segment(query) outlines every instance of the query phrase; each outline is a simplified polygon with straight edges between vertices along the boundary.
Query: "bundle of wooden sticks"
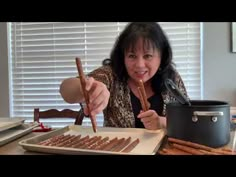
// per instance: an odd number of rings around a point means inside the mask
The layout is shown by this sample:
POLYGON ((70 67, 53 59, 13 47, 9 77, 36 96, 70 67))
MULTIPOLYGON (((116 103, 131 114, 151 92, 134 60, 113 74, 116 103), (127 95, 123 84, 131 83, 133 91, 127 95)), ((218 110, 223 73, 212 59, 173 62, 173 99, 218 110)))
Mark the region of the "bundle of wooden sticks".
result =
POLYGON ((164 155, 236 155, 236 152, 229 148, 214 148, 207 146, 191 142, 178 139, 169 137, 168 140, 166 147, 165 147, 160 150, 159 149, 159 154, 164 155))

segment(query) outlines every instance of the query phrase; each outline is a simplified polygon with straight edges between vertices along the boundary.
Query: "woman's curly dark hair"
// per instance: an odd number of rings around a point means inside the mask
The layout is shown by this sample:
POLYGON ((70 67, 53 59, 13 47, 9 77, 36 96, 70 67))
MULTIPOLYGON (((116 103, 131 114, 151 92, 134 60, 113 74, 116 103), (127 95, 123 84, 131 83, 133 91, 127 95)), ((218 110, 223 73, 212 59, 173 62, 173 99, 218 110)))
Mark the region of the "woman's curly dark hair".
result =
POLYGON ((132 22, 134 23, 129 23, 117 39, 114 45, 110 55, 110 63, 114 73, 118 78, 122 82, 127 82, 129 76, 128 75, 124 62, 125 55, 125 51, 130 48, 134 48, 138 40, 142 38, 145 46, 151 44, 153 48, 157 48, 160 53, 161 57, 161 63, 159 69, 153 77, 151 81, 152 82, 152 86, 155 92, 159 92, 166 89, 163 82, 167 78, 174 79, 175 75, 174 64, 172 60, 172 50, 168 40, 164 32, 158 23, 154 22, 132 22))

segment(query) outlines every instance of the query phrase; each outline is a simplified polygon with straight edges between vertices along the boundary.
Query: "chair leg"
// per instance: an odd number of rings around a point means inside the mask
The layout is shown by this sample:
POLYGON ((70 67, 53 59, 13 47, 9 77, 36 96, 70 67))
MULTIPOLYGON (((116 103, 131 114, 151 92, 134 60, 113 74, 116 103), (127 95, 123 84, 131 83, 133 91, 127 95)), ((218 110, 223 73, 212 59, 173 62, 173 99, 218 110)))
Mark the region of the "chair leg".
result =
POLYGON ((84 114, 82 108, 79 112, 78 116, 77 116, 75 121, 75 125, 82 125, 83 120, 85 115, 84 114))
POLYGON ((34 111, 34 120, 35 122, 39 122, 39 108, 35 108, 34 111))

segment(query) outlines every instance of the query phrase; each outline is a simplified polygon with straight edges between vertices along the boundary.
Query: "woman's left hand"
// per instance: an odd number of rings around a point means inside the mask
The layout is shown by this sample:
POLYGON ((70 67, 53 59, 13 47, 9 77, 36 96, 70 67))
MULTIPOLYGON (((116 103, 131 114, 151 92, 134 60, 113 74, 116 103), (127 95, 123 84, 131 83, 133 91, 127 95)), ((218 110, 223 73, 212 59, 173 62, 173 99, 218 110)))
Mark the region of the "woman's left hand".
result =
POLYGON ((143 122, 145 128, 151 130, 156 130, 162 128, 166 126, 166 118, 164 117, 159 116, 156 112, 157 111, 151 110, 147 110, 149 111, 141 112, 137 117, 141 119, 141 122, 143 122))

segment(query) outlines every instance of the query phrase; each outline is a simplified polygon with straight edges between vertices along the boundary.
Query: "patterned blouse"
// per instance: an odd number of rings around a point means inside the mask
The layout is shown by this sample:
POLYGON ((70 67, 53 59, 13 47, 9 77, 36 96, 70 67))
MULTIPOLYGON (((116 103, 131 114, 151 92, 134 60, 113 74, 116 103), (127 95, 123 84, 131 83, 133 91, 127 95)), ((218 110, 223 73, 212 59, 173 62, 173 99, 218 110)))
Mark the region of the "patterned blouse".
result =
MULTIPOLYGON (((126 85, 123 83, 118 81, 112 73, 112 70, 110 66, 103 66, 87 74, 91 77, 92 77, 98 81, 103 82, 107 87, 110 92, 110 96, 109 101, 107 107, 103 110, 104 118, 104 124, 103 126, 107 127, 111 127, 134 128, 135 126, 135 119, 134 114, 132 108, 130 93, 130 89, 126 83, 126 85)), ((169 102, 175 101, 176 100, 169 91, 165 92, 161 92, 162 98, 164 103, 163 108, 163 115, 165 115, 166 109, 166 104, 169 102)), ((177 86, 184 95, 187 96, 187 94, 186 89, 182 80, 180 76, 177 71, 176 77, 174 82, 177 86)))

